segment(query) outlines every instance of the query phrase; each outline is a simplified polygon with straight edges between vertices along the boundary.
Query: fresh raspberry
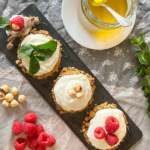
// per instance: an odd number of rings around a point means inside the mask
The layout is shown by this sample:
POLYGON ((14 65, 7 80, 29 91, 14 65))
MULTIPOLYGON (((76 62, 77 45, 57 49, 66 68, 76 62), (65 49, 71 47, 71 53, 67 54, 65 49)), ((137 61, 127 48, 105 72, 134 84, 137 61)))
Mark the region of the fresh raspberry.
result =
POLYGON ((26 114, 24 118, 24 121, 30 123, 35 123, 37 119, 37 115, 36 117, 35 113, 31 112, 27 114, 26 114))
POLYGON ((49 135, 43 132, 43 133, 40 134, 37 140, 39 145, 42 146, 48 146, 50 143, 49 135))
POLYGON ((12 20, 11 18, 10 25, 11 29, 14 31, 21 31, 24 27, 24 18, 20 16, 18 16, 14 17, 12 20))
POLYGON ((32 123, 24 123, 22 127, 23 131, 26 135, 30 137, 35 135, 36 131, 36 126, 32 123))
POLYGON ((31 149, 35 149, 38 144, 37 139, 36 137, 27 137, 27 146, 31 149))
POLYGON ((50 144, 49 142, 48 146, 51 147, 56 143, 56 140, 52 135, 48 135, 50 140, 50 144))
POLYGON ((46 150, 46 147, 44 147, 39 145, 34 149, 37 150, 46 150))
POLYGON ((19 138, 15 140, 14 144, 14 148, 17 150, 24 150, 26 146, 26 140, 22 138, 19 138))
POLYGON ((16 135, 20 135, 18 134, 22 133, 22 124, 19 122, 14 122, 12 127, 13 133, 16 135))
POLYGON ((37 125, 36 127, 36 131, 35 136, 39 136, 40 134, 40 133, 44 132, 44 129, 42 125, 37 125))
POLYGON ((116 118, 112 117, 110 117, 106 119, 105 126, 107 132, 110 133, 114 133, 118 130, 119 126, 119 122, 116 118))
POLYGON ((106 136, 106 140, 109 145, 112 146, 117 144, 119 140, 117 136, 113 134, 109 134, 109 132, 106 136))
POLYGON ((103 128, 101 127, 97 127, 94 131, 94 135, 97 139, 101 139, 105 138, 106 133, 105 132, 103 128))

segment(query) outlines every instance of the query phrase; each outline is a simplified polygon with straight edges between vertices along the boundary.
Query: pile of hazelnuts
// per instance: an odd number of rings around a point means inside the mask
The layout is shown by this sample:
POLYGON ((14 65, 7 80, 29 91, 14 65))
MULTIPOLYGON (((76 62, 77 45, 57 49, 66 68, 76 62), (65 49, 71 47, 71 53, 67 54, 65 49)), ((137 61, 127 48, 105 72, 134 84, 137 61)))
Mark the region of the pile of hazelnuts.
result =
POLYGON ((5 107, 10 107, 8 106, 15 107, 19 105, 19 104, 18 102, 19 101, 20 102, 22 103, 23 102, 27 99, 26 98, 24 95, 20 95, 18 96, 18 91, 19 90, 15 87, 12 88, 10 93, 8 93, 9 91, 9 87, 6 85, 2 85, 0 88, 0 100, 2 100, 2 105, 5 107), (19 97, 18 98, 18 101, 15 99, 15 97, 19 97))

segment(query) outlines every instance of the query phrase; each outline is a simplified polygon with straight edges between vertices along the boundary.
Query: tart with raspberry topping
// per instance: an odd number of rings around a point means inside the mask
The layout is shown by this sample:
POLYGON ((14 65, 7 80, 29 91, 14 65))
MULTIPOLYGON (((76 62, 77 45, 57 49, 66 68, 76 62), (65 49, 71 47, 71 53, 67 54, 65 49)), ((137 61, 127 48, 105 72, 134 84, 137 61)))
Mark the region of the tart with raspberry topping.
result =
POLYGON ((81 132, 82 132, 88 143, 95 147, 96 149, 103 150, 109 150, 117 148, 124 139, 126 135, 127 131, 127 124, 128 124, 125 116, 123 112, 117 108, 115 104, 107 104, 107 102, 100 105, 96 106, 95 106, 93 110, 87 113, 87 115, 83 121, 81 132))

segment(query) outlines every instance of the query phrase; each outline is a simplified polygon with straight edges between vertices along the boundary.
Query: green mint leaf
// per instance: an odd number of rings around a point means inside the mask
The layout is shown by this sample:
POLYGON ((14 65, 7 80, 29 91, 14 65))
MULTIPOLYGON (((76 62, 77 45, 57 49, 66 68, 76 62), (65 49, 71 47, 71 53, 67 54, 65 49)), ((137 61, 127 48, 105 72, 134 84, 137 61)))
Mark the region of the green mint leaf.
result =
POLYGON ((145 42, 144 38, 144 34, 142 32, 141 34, 140 32, 141 42, 145 42))
POLYGON ((150 87, 150 76, 149 75, 145 75, 147 76, 143 77, 142 81, 142 85, 146 87, 150 87))
POLYGON ((57 42, 56 41, 52 41, 52 40, 44 44, 42 44, 37 46, 38 50, 36 51, 38 52, 37 57, 39 60, 40 61, 45 61, 51 57, 54 53, 56 50, 57 46, 57 42))
POLYGON ((4 17, 0 17, 0 28, 3 28, 7 30, 7 29, 10 30, 10 20, 9 19, 4 17))
POLYGON ((31 57, 32 52, 34 51, 33 47, 27 44, 23 44, 20 49, 19 52, 19 56, 22 57, 26 56, 31 57))
POLYGON ((148 44, 145 42, 141 42, 141 47, 142 49, 147 51, 148 49, 148 44))
POLYGON ((45 61, 45 55, 42 53, 35 51, 34 50, 33 55, 36 57, 38 57, 36 58, 40 61, 45 61))
POLYGON ((39 71, 40 67, 40 65, 38 59, 33 55, 32 54, 30 61, 29 71, 31 74, 35 74, 39 71))
POLYGON ((143 65, 146 65, 145 58, 145 52, 141 51, 140 51, 137 53, 139 62, 143 65))
POLYGON ((145 68, 145 73, 146 75, 150 75, 150 65, 146 70, 145 68))
POLYGON ((56 50, 57 46, 57 42, 52 40, 48 42, 40 45, 37 45, 37 48, 41 50, 43 50, 44 48, 44 50, 48 49, 54 52, 56 50))
POLYGON ((145 68, 143 67, 140 68, 136 67, 135 71, 138 75, 145 76, 146 75, 145 68))
POLYGON ((12 31, 11 27, 9 26, 11 25, 7 25, 6 27, 5 25, 5 29, 8 31, 12 31))
POLYGON ((131 41, 131 43, 137 46, 141 45, 140 44, 140 39, 135 37, 135 39, 134 37, 131 41))

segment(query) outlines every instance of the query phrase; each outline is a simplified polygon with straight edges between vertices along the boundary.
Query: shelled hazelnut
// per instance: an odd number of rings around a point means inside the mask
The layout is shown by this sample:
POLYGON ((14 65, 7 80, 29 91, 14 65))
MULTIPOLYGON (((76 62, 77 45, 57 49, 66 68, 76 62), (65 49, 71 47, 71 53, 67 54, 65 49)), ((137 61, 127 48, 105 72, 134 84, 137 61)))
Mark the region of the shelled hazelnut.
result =
POLYGON ((9 107, 10 105, 10 103, 5 100, 3 100, 2 105, 5 107, 9 107))
POLYGON ((5 94, 4 90, 0 88, 0 100, 3 100, 5 98, 5 94))
POLYGON ((76 84, 73 88, 68 91, 70 92, 68 92, 71 97, 77 96, 75 97, 79 98, 82 97, 84 93, 82 90, 82 88, 80 84, 76 84))
POLYGON ((24 102, 26 99, 27 98, 23 95, 19 95, 18 100, 20 102, 24 102))
POLYGON ((1 89, 3 89, 6 94, 9 90, 9 87, 7 85, 3 85, 2 84, 1 89))
POLYGON ((17 95, 18 93, 18 89, 15 87, 13 87, 11 91, 12 96, 13 95, 17 95))
POLYGON ((11 107, 15 107, 19 105, 19 104, 15 99, 11 101, 11 107))
POLYGON ((14 96, 10 93, 8 93, 8 95, 7 93, 5 97, 6 101, 11 102, 14 98, 14 96))

